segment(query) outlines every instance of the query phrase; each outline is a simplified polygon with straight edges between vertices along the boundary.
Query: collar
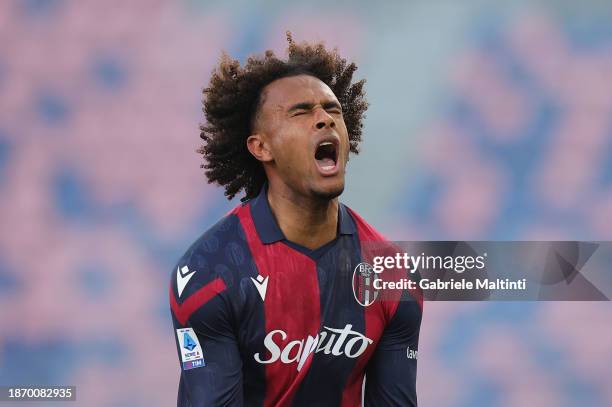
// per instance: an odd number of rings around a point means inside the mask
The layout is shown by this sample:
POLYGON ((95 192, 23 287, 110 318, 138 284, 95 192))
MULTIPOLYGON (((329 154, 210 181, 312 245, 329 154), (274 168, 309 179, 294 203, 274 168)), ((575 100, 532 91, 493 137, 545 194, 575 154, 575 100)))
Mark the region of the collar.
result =
MULTIPOLYGON (((268 202, 267 195, 268 186, 266 182, 257 197, 253 198, 250 202, 251 215, 261 242, 265 244, 273 243, 278 241, 285 240, 285 237, 277 223, 268 202)), ((356 227, 354 222, 346 207, 341 203, 339 203, 338 224, 338 232, 342 235, 351 235, 356 233, 356 227)))

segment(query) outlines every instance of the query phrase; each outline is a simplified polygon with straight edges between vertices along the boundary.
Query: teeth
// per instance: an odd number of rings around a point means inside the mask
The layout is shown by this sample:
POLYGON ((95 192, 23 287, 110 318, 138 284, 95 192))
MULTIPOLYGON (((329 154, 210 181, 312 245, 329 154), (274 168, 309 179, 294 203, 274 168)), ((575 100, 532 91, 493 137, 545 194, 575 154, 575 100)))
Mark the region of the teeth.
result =
POLYGON ((327 141, 329 142, 323 142, 318 146, 320 146, 332 145, 334 143, 327 141))

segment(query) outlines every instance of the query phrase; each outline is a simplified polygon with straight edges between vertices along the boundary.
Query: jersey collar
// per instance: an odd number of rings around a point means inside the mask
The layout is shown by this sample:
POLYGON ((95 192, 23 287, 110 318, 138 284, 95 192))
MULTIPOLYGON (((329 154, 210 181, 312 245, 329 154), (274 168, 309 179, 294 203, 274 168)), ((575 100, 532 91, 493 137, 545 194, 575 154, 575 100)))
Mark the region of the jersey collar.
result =
MULTIPOLYGON (((250 206, 252 218, 256 229, 262 243, 267 244, 273 243, 278 241, 285 240, 285 237, 277 223, 270 208, 267 196, 267 183, 262 188, 259 195, 250 201, 250 206)), ((339 226, 339 234, 344 235, 351 235, 356 233, 356 227, 354 222, 346 207, 341 203, 339 203, 339 212, 338 216, 339 226)))

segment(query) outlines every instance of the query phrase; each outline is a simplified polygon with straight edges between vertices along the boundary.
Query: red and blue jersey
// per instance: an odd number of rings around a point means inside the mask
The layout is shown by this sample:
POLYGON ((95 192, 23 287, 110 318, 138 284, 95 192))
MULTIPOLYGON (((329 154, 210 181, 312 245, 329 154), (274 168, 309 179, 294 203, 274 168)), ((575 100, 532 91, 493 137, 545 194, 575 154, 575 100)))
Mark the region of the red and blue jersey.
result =
POLYGON ((339 203, 337 238, 315 251, 286 240, 273 216, 264 187, 259 196, 238 207, 202 235, 181 258, 173 271, 170 288, 170 301, 181 371, 177 406, 359 406, 364 402, 366 406, 417 406, 416 377, 419 332, 422 315, 422 298, 409 294, 395 300, 377 301, 365 307, 356 300, 353 288, 353 270, 363 261, 364 243, 383 240, 378 233, 353 211, 339 203))

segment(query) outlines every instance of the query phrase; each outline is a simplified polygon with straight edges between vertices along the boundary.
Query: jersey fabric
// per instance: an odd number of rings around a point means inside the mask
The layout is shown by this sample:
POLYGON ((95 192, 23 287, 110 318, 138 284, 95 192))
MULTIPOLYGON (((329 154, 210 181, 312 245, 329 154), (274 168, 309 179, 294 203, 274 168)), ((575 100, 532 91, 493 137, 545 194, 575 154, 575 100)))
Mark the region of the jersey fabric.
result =
POLYGON ((199 406, 358 406, 363 403, 367 406, 417 406, 416 381, 418 343, 423 304, 422 297, 411 293, 395 300, 375 301, 367 307, 359 304, 353 290, 353 269, 363 261, 364 243, 384 240, 373 228, 346 206, 339 204, 337 238, 319 249, 311 250, 286 240, 271 211, 265 186, 257 197, 239 206, 202 235, 181 258, 173 271, 170 288, 170 304, 181 371, 177 403, 178 407, 199 406))

